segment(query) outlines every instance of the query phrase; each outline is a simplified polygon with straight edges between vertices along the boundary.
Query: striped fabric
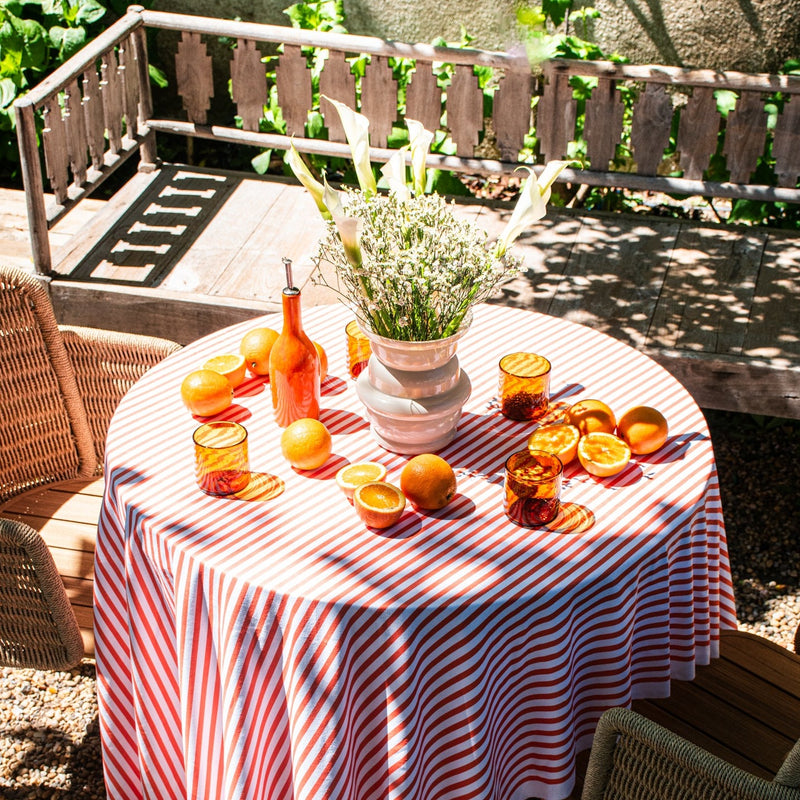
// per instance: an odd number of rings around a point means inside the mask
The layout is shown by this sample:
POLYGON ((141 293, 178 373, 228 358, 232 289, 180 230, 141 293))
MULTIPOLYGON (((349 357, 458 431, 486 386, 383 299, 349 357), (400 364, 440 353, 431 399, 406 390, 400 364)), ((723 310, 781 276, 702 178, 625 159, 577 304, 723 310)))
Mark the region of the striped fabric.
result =
POLYGON ((566 797, 573 786, 575 753, 589 746, 596 721, 605 708, 668 693, 670 677, 686 679, 717 653, 717 631, 736 622, 716 470, 706 422, 687 392, 663 369, 631 348, 594 331, 557 319, 505 307, 480 306, 458 355, 474 386, 456 440, 442 452, 458 475, 458 495, 444 511, 422 514, 409 507, 398 524, 381 533, 364 527, 332 478, 347 461, 380 460, 395 484, 406 459, 375 444, 345 365, 345 308, 333 306, 305 310, 304 328, 327 349, 331 373, 323 385, 321 418, 333 435, 334 454, 326 465, 311 473, 296 472, 282 460, 267 382, 253 378, 237 390, 235 404, 220 417, 244 423, 250 434, 250 459, 257 491, 251 499, 207 497, 195 487, 191 435, 198 422, 182 406, 178 389, 184 376, 214 354, 237 351, 244 332, 257 325, 281 326, 274 316, 228 328, 185 348, 151 370, 126 396, 113 419, 106 449, 106 492, 96 551, 95 603, 98 688, 107 786, 110 799, 207 800, 509 800, 566 797), (498 358, 519 349, 542 353, 553 363, 551 393, 556 408, 586 397, 600 397, 619 413, 640 402, 660 408, 670 420, 671 438, 657 454, 638 458, 614 478, 594 479, 573 463, 564 470, 563 512, 548 528, 525 529, 508 522, 502 508, 502 468, 507 454, 523 446, 533 426, 501 417, 497 403, 498 358))

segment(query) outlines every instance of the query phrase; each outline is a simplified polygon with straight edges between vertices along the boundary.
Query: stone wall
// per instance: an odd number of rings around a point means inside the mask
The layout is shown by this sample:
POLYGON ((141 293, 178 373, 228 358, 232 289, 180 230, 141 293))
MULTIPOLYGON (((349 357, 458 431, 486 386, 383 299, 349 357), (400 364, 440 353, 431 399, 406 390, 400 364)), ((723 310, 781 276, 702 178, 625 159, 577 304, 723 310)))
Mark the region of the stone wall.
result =
MULTIPOLYGON (((657 63, 709 68, 751 71, 776 71, 788 58, 800 57, 800 0, 600 0, 576 0, 583 5, 594 5, 602 14, 589 31, 579 31, 587 38, 597 41, 606 52, 617 51, 636 63, 657 63)), ((346 24, 351 33, 372 35, 412 42, 430 42, 435 36, 443 36, 449 41, 459 41, 462 24, 475 39, 475 46, 493 49, 506 49, 514 44, 515 8, 518 0, 345 0, 346 24)), ((291 2, 286 0, 156 0, 155 7, 160 10, 286 25, 290 23, 283 11, 291 2)))

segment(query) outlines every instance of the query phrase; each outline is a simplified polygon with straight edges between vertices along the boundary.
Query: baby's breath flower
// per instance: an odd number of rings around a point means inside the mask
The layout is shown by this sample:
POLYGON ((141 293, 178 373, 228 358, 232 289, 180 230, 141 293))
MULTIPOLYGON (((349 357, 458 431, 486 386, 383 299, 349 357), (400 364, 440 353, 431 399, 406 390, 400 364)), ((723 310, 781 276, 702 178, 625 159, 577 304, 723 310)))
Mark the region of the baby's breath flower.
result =
POLYGON ((328 285, 322 270, 317 270, 315 280, 335 290, 376 333, 393 339, 423 341, 446 337, 457 331, 465 315, 473 305, 487 298, 498 285, 517 272, 520 261, 509 255, 498 258, 494 249, 489 249, 486 233, 469 222, 455 217, 450 207, 440 195, 420 195, 404 199, 394 194, 373 196, 368 199, 359 191, 344 189, 342 196, 345 215, 361 220, 359 244, 362 262, 358 270, 347 258, 335 224, 330 221, 317 256, 317 265, 327 261, 336 268, 337 286, 328 285))

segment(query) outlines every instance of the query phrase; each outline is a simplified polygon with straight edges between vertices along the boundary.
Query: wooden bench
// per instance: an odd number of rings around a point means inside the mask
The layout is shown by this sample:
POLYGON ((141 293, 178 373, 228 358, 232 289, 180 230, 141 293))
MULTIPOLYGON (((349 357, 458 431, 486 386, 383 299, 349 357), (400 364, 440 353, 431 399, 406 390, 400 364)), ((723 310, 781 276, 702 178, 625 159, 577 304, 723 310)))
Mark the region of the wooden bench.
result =
MULTIPOLYGON (((59 319, 77 324, 112 325, 186 341, 219 326, 276 307, 280 248, 308 271, 319 231, 314 211, 291 178, 261 178, 225 171, 167 168, 157 157, 156 133, 282 151, 293 141, 302 153, 345 158, 350 154, 336 114, 321 101, 328 140, 307 137, 309 111, 316 107, 309 48, 325 49, 319 92, 358 107, 370 118, 373 160, 388 160, 391 128, 402 125, 392 65, 415 66, 404 97, 406 115, 446 134, 451 154, 430 154, 429 166, 472 175, 508 175, 531 158, 526 137, 535 136, 538 163, 567 156, 569 141, 581 141, 585 154, 582 164, 562 174, 561 181, 577 185, 792 203, 800 202, 800 78, 555 59, 532 72, 527 60, 506 53, 405 44, 377 39, 133 9, 15 104, 36 271, 52 280, 51 291, 59 319), (65 253, 51 255, 47 230, 138 151, 141 170, 65 253), (148 81, 148 38, 157 36, 161 55, 169 45, 175 51, 175 77, 163 100, 148 81), (267 80, 261 53, 277 53, 274 83, 287 134, 259 131, 274 80, 267 80), (54 201, 47 207, 34 120, 39 109, 44 114, 43 154, 54 201), (768 140, 775 163, 770 183, 754 183, 752 175, 768 140), (723 123, 713 95, 722 89, 736 93, 736 106, 723 123), (492 72, 492 114, 487 116, 476 70, 492 72), (579 78, 595 81, 582 116, 571 83, 579 78), (730 179, 716 183, 705 178, 711 157, 726 164, 730 179), (237 45, 223 58, 212 59, 208 47, 221 36, 237 45), (443 62, 454 66, 447 86, 440 85, 433 70, 443 62), (628 119, 620 98, 622 88, 635 97, 628 119), (363 77, 355 78, 348 58, 366 61, 363 77), (231 79, 232 104, 214 89, 231 79), (783 99, 769 107, 777 121, 768 129, 768 102, 778 91, 783 99), (676 131, 678 152, 668 153, 669 131, 676 131), (270 276, 267 280, 255 269, 259 252, 270 276)), ((629 215, 552 210, 544 222, 518 243, 529 269, 495 299, 587 323, 640 348, 673 372, 705 407, 800 418, 800 233, 629 215)), ((459 206, 494 234, 503 222, 509 207, 495 202, 459 206)), ((307 302, 331 302, 330 296, 308 297, 307 302)))

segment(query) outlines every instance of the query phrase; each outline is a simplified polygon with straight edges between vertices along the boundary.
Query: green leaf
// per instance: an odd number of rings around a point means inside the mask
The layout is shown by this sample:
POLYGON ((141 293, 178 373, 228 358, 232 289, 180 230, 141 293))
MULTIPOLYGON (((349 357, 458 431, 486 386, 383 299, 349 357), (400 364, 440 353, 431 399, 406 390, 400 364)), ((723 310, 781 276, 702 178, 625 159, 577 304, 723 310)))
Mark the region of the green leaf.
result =
POLYGON ((0 81, 0 108, 7 109, 17 96, 17 87, 14 81, 10 78, 2 78, 0 81))
POLYGON ((551 19, 555 26, 560 25, 566 17, 572 5, 573 0, 542 0, 542 12, 551 19))
POLYGON ((168 78, 162 70, 150 63, 148 65, 148 70, 150 79, 154 84, 160 88, 166 88, 169 84, 168 78))
POLYGON ((48 47, 48 34, 42 25, 32 19, 16 19, 13 24, 24 40, 21 65, 23 69, 32 69, 36 71, 43 71, 48 65, 49 58, 48 47))
POLYGON ((258 174, 263 175, 267 173, 271 163, 272 149, 266 150, 251 159, 251 164, 254 170, 258 174))
POLYGON ((65 61, 80 49, 86 41, 86 31, 82 27, 74 28, 65 28, 58 26, 54 26, 49 30, 50 39, 53 45, 58 51, 59 58, 63 61, 65 61))
POLYGON ((77 12, 75 16, 75 22, 79 25, 89 25, 101 19, 106 14, 106 8, 95 0, 78 0, 77 12))
POLYGON ((722 116, 727 118, 729 112, 733 110, 736 104, 737 96, 735 92, 728 90, 720 90, 714 93, 717 104, 718 111, 722 116))

